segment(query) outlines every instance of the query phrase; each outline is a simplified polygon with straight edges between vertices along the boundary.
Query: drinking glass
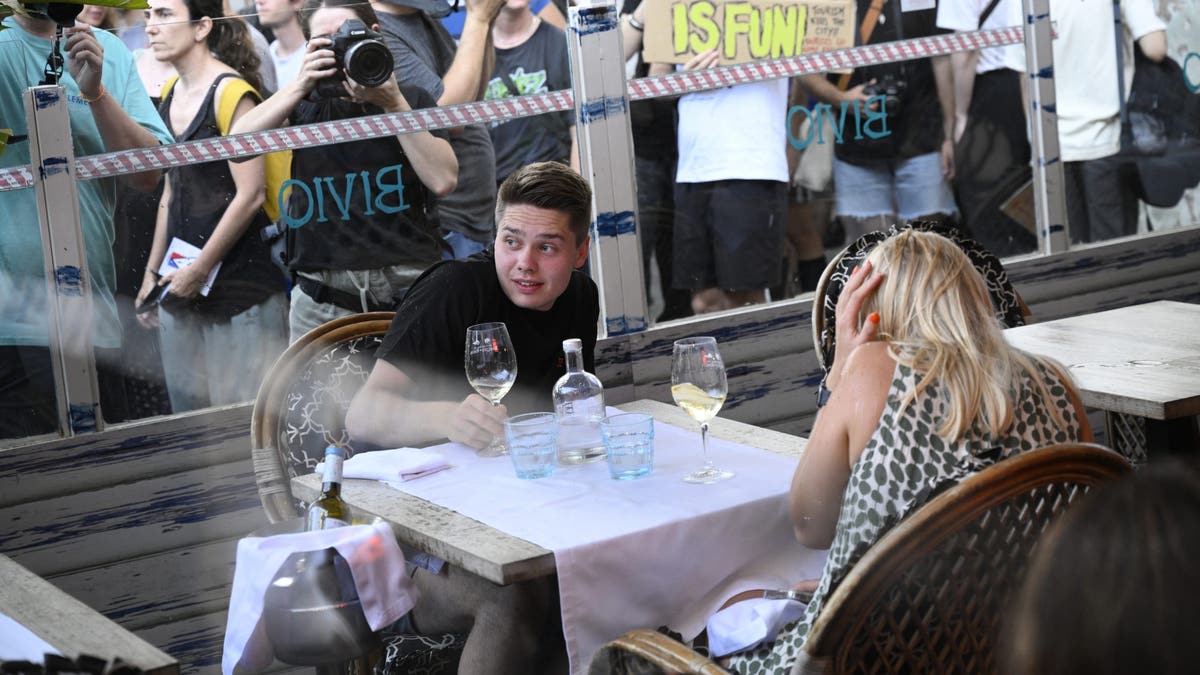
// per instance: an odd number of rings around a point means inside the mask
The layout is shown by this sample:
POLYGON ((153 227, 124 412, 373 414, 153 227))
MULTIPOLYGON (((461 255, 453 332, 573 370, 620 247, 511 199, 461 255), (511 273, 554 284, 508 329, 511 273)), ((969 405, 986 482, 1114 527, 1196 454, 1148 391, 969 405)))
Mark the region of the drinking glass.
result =
MULTIPOLYGON (((497 407, 513 385, 517 376, 517 361, 510 337, 504 322, 490 322, 471 326, 467 329, 464 361, 467 379, 476 392, 497 407)), ((507 454, 503 436, 497 436, 479 453, 484 456, 498 456, 507 454)))
POLYGON ((731 478, 732 472, 715 467, 708 454, 708 423, 722 407, 727 395, 727 379, 723 363, 714 337, 695 337, 674 341, 671 370, 672 394, 675 403, 700 424, 705 466, 684 476, 685 481, 695 483, 712 483, 731 478))

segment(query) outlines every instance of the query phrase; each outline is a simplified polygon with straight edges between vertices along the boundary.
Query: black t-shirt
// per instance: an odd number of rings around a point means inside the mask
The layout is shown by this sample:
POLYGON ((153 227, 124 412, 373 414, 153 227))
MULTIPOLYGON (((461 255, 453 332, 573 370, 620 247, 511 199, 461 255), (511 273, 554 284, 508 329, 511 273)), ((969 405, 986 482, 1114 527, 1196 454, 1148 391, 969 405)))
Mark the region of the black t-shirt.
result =
MULTIPOLYGON (((387 137, 314 146, 294 151, 287 211, 289 267, 296 271, 377 269, 397 265, 427 266, 441 259, 441 242, 433 206, 433 196, 421 182, 396 137, 387 137)), ((339 98, 300 102, 290 120, 295 125, 346 119, 382 113, 380 108, 339 98)), ((400 90, 414 110, 436 105, 431 95, 420 88, 401 84, 400 90)), ((445 132, 435 131, 435 135, 445 139, 445 132)))
MULTIPOLYGON (((836 157, 849 163, 883 159, 904 159, 939 151, 943 136, 943 119, 930 59, 923 59, 855 68, 848 88, 874 79, 881 83, 890 77, 904 82, 907 86, 900 98, 899 114, 887 119, 888 135, 874 140, 865 134, 857 140, 852 111, 846 115, 843 141, 835 146, 836 157)), ((902 12, 902 0, 888 0, 868 42, 874 44, 924 37, 947 32, 936 27, 936 9, 902 12)), ((872 0, 857 0, 856 45, 860 26, 872 0)), ((841 120, 840 110, 835 106, 832 112, 835 124, 841 120)), ((879 129, 879 122, 873 122, 872 129, 879 129)), ((830 77, 835 83, 838 75, 830 77)))
MULTIPOLYGON (((494 100, 572 88, 566 37, 561 29, 542 21, 531 37, 520 45, 507 49, 497 48, 495 65, 485 93, 485 100, 494 100)), ((496 162, 495 180, 498 186, 512 172, 527 164, 543 161, 558 161, 567 164, 570 159, 572 112, 564 111, 493 122, 489 126, 496 162)))
POLYGON ((467 327, 479 323, 500 321, 506 324, 518 361, 517 381, 503 401, 510 414, 553 410, 551 394, 554 384, 566 371, 561 342, 569 337, 582 339, 585 369, 594 371, 594 352, 599 309, 598 289, 593 281, 581 272, 575 271, 567 288, 550 310, 544 312, 516 307, 504 293, 498 281, 493 254, 489 250, 463 261, 445 261, 426 271, 406 294, 376 355, 399 368, 417 384, 409 396, 421 401, 461 401, 473 392, 464 371, 464 352, 467 327))

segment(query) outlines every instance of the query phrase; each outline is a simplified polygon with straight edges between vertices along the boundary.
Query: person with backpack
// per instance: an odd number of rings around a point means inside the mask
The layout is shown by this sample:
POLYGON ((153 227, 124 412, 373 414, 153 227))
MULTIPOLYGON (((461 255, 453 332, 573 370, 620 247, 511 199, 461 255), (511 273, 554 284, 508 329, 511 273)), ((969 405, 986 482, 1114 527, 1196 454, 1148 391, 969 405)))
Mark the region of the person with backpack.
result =
MULTIPOLYGON (((286 345, 287 307, 284 276, 270 261, 268 246, 258 234, 269 222, 264 210, 265 160, 258 158, 238 163, 218 162, 172 167, 158 209, 154 238, 137 301, 141 325, 160 329, 166 384, 174 413, 252 399, 266 370, 286 345)), ((260 62, 242 22, 225 20, 221 0, 151 0, 146 22, 149 46, 158 60, 170 63, 180 75, 165 85, 158 113, 180 142, 222 136, 236 119, 257 106, 260 62)))

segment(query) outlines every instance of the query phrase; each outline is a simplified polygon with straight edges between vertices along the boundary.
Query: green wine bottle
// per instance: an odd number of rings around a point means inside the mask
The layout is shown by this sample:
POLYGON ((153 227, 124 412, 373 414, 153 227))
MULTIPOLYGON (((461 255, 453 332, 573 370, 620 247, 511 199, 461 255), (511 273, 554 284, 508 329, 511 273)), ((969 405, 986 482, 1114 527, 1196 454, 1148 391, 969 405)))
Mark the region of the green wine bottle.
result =
POLYGON ((343 474, 343 464, 346 454, 344 449, 334 446, 327 446, 324 457, 322 494, 308 507, 306 530, 316 530, 327 529, 349 525, 352 521, 350 507, 340 497, 343 474))

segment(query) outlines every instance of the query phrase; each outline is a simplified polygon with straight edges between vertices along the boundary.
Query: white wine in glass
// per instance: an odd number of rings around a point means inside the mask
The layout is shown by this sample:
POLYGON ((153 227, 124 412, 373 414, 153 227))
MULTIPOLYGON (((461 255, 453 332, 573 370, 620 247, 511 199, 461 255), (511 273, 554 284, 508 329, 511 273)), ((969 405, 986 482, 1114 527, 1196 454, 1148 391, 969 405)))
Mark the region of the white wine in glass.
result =
POLYGON ((672 393, 675 403, 701 425, 702 444, 704 456, 704 467, 684 476, 684 481, 696 483, 713 483, 733 477, 733 472, 717 468, 709 458, 707 441, 708 423, 722 407, 727 395, 727 381, 725 369, 714 337, 697 337, 678 340, 674 343, 671 371, 672 393))
MULTIPOLYGON (((468 381, 477 393, 498 407, 502 398, 506 395, 515 382, 517 375, 517 359, 506 326, 501 321, 470 326, 467 330, 464 357, 465 370, 468 381)), ((508 452, 501 434, 493 438, 492 442, 479 453, 485 456, 500 456, 508 452)))

